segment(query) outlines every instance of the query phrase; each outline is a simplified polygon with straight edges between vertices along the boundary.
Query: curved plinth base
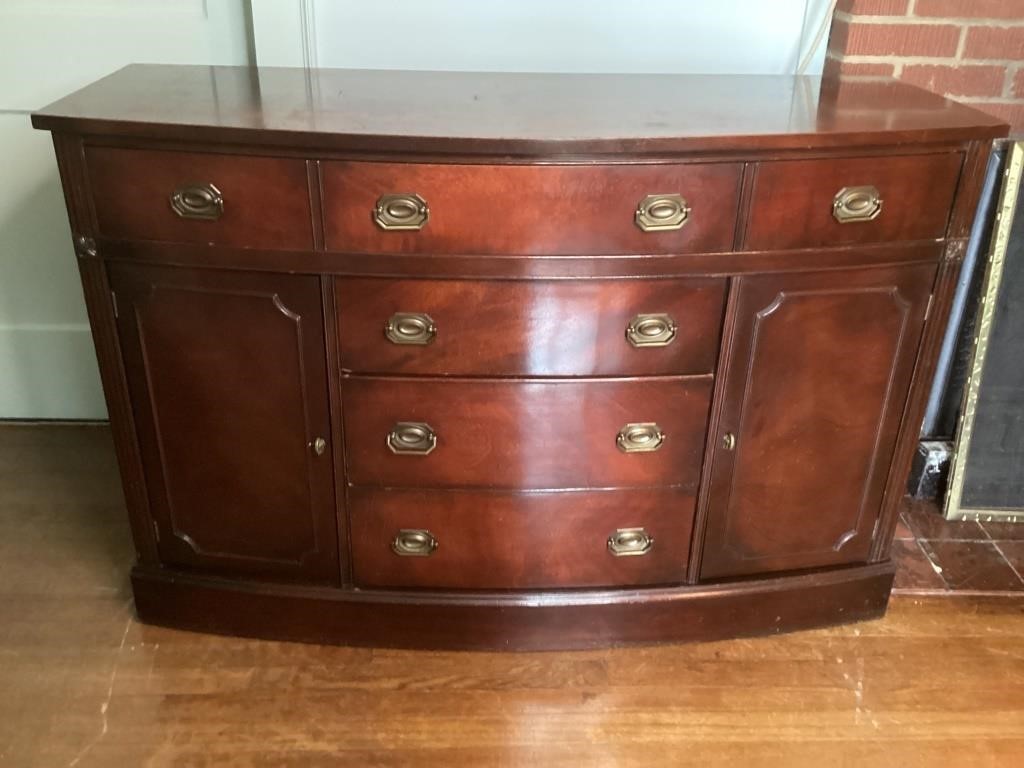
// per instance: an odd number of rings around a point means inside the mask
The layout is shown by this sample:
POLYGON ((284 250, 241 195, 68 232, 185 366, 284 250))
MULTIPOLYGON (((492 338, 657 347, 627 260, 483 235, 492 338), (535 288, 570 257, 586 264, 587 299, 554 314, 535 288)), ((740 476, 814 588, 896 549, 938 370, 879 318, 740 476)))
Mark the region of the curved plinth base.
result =
POLYGON ((462 593, 366 591, 235 582, 136 567, 132 575, 137 613, 144 622, 205 632, 307 642, 369 646, 444 649, 507 650, 580 649, 626 644, 706 640, 783 632, 879 617, 885 612, 893 578, 891 562, 791 576, 714 585, 646 589, 517 593, 462 593))

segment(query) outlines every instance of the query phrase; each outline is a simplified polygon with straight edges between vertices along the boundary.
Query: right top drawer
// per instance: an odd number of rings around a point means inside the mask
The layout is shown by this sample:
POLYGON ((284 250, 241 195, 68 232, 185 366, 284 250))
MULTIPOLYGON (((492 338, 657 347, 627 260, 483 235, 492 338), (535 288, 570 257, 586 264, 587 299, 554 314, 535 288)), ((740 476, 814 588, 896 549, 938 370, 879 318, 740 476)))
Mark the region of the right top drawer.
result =
POLYGON ((756 172, 744 245, 744 250, 763 250, 937 239, 944 237, 963 160, 961 152, 938 154, 779 161, 761 163, 756 172))

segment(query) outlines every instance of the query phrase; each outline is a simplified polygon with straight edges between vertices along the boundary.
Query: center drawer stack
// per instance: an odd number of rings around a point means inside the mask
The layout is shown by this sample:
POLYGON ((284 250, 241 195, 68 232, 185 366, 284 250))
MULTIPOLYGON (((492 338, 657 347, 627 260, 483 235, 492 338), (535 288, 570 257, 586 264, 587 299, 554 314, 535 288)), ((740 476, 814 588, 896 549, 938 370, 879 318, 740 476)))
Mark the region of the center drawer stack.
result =
MULTIPOLYGON (((685 578, 725 297, 725 279, 536 279, 506 280, 342 277, 335 280, 353 580, 360 587, 512 589, 678 583, 685 578)), ((338 162, 323 166, 327 247, 373 253, 575 253, 578 245, 641 252, 729 249, 732 242, 739 171, 731 165, 604 168, 598 197, 583 205, 592 167, 436 166, 338 162), (635 221, 646 193, 671 200, 686 190, 688 227, 646 231, 635 221), (576 200, 575 222, 528 244, 521 222, 565 215, 565 200, 576 200), (483 209, 502 188, 521 199, 507 220, 483 209), (467 223, 464 209, 474 198, 481 205, 480 220, 467 223), (391 215, 410 224, 389 231, 388 222, 391 215)))

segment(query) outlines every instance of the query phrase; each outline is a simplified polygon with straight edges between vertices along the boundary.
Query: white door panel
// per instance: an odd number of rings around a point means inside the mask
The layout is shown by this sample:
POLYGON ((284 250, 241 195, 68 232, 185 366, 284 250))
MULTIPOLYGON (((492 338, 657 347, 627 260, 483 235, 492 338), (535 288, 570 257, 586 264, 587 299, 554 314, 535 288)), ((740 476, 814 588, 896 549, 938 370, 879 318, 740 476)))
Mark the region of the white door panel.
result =
POLYGON ((50 136, 31 129, 28 113, 131 62, 245 64, 250 61, 245 0, 0 0, 0 165, 4 170, 0 193, 0 418, 52 419, 103 419, 106 413, 50 136))
POLYGON ((173 63, 245 64, 248 60, 247 30, 243 0, 66 0, 51 3, 43 0, 2 0, 0 10, 0 109, 32 111, 132 62, 173 63))
MULTIPOLYGON (((475 0, 393 0, 377 3, 351 0, 252 0, 257 61, 262 65, 539 72, 587 72, 794 73, 829 5, 829 0, 718 0, 714 2, 630 3, 619 0, 523 0, 482 3, 475 0)), ((806 72, 821 73, 825 45, 819 46, 806 72)))

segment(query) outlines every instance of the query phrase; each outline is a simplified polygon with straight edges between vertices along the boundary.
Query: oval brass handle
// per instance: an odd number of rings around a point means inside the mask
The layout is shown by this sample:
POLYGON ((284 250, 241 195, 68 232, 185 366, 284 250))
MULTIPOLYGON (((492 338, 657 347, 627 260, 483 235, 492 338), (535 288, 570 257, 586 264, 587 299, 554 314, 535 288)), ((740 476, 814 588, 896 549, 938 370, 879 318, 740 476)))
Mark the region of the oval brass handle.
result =
POLYGON ((385 194, 379 198, 374 209, 373 217, 377 225, 383 230, 419 230, 425 226, 429 217, 429 208, 426 202, 420 195, 413 193, 385 194))
POLYGON ((630 321, 626 329, 626 338, 633 347, 659 347, 666 346, 672 342, 676 335, 677 327, 673 319, 668 314, 638 314, 630 321))
POLYGON ((679 230, 688 222, 691 209, 684 198, 678 194, 663 194, 661 195, 650 195, 642 199, 638 204, 635 214, 635 223, 642 230, 646 232, 679 230))
POLYGON ((311 442, 311 447, 317 456, 321 456, 325 453, 327 446, 326 438, 318 437, 311 442))
POLYGON ((722 438, 722 446, 725 451, 733 451, 736 446, 736 437, 734 433, 730 432, 726 432, 722 438))
POLYGON ((437 330, 433 320, 429 315, 418 313, 406 313, 400 312, 392 315, 385 324, 385 337, 394 344, 403 345, 428 345, 435 339, 437 330))
POLYGON ((607 540, 607 546, 610 553, 616 557, 629 556, 639 556, 644 555, 651 551, 654 541, 652 537, 642 528, 617 529, 607 540))
POLYGON ((430 555, 438 548, 438 542, 436 538, 430 531, 423 529, 400 529, 392 542, 391 548, 394 553, 400 556, 414 556, 425 557, 430 555))
POLYGON ((221 192, 212 183, 189 183, 174 190, 170 197, 170 203, 173 210, 179 217, 189 219, 214 221, 220 218, 224 211, 224 201, 221 192))
POLYGON ((856 187, 846 187, 840 190, 836 195, 833 202, 833 216, 839 223, 850 223, 871 221, 877 218, 882 211, 883 203, 878 189, 873 186, 860 186, 856 187))
POLYGON ((656 423, 630 423, 622 427, 617 436, 616 441, 619 449, 625 453, 650 452, 658 450, 666 440, 666 435, 656 423))
POLYGON ((397 422, 387 437, 387 446, 395 454, 427 455, 435 449, 437 442, 436 432, 427 424, 419 422, 397 422))

